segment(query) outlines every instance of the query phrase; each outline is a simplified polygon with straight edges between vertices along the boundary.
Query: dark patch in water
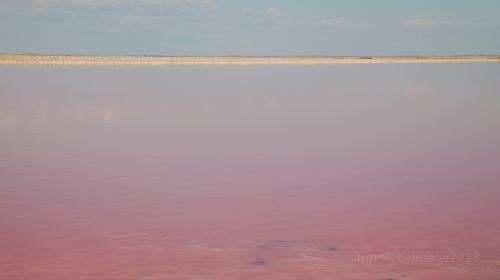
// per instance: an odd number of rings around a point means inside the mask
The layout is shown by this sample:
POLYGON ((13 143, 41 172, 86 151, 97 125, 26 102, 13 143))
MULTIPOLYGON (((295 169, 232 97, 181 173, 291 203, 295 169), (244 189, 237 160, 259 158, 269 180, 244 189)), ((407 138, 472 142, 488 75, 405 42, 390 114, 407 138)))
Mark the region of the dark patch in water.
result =
POLYGON ((335 251, 338 249, 335 247, 329 247, 328 250, 331 251, 335 251))
POLYGON ((274 245, 281 246, 281 247, 285 247, 289 245, 290 243, 286 240, 273 240, 270 242, 274 245))
POLYGON ((251 260, 250 264, 255 266, 259 266, 268 265, 268 262, 266 260, 260 259, 256 259, 252 261, 251 260))
POLYGON ((263 249, 267 249, 275 247, 288 247, 290 244, 290 242, 286 240, 270 240, 272 241, 268 241, 264 244, 257 246, 259 248, 263 249))

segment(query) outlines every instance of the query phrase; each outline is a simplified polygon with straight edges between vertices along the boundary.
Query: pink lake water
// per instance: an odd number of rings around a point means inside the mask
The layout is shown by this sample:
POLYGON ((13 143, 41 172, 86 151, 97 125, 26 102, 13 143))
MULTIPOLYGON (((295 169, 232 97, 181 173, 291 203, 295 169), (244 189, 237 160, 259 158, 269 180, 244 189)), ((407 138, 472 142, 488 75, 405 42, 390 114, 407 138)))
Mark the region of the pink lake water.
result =
POLYGON ((0 68, 0 279, 78 279, 145 280, 184 279, 500 279, 500 64, 465 64, 211 67, 119 68, 0 68))

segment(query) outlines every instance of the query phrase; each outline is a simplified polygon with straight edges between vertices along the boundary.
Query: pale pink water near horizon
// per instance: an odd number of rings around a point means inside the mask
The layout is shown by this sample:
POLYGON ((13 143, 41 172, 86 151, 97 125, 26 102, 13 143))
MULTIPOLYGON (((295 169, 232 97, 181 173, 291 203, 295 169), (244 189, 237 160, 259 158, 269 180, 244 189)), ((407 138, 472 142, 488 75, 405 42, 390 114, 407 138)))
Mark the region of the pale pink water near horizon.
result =
POLYGON ((144 280, 181 279, 500 279, 500 64, 473 63, 469 64, 203 67, 127 68, 30 68, 0 67, 0 279, 139 279, 144 280))

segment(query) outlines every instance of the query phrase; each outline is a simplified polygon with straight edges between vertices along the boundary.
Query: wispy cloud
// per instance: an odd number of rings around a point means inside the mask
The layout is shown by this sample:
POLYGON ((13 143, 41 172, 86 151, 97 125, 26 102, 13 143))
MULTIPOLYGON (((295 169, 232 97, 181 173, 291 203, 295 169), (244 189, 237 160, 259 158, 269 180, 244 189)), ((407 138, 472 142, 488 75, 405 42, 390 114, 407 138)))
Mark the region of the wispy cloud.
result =
POLYGON ((310 25, 314 26, 329 27, 353 27, 362 28, 366 27, 366 23, 360 23, 348 21, 343 17, 337 17, 335 18, 328 18, 324 19, 314 20, 310 22, 310 25))
POLYGON ((243 15, 258 18, 264 19, 267 18, 277 18, 282 17, 285 15, 279 9, 272 7, 266 8, 268 9, 258 10, 245 7, 244 7, 240 10, 243 15))
POLYGON ((413 28, 422 27, 431 27, 448 26, 452 26, 453 24, 452 22, 448 21, 444 21, 432 19, 413 19, 405 22, 404 25, 407 27, 413 28))
POLYGON ((275 8, 271 7, 267 9, 266 12, 267 15, 273 17, 277 17, 282 16, 282 12, 275 8))
POLYGON ((244 7, 244 8, 241 9, 241 12, 246 15, 254 15, 258 13, 252 9, 244 7))
POLYGON ((214 2, 209 0, 203 0, 202 2, 201 0, 201 4, 204 8, 211 9, 215 9, 219 6, 214 2))
POLYGON ((40 13, 44 13, 49 11, 77 13, 81 13, 89 9, 98 9, 102 10, 101 16, 104 16, 104 11, 108 12, 112 11, 113 16, 119 15, 127 23, 150 23, 166 19, 164 18, 201 17, 206 13, 210 13, 218 8, 217 2, 210 0, 30 0, 35 11, 40 13))
POLYGON ((45 8, 51 6, 59 5, 78 6, 104 6, 112 4, 120 4, 125 2, 127 1, 119 0, 33 0, 33 4, 38 8, 45 8))
POLYGON ((128 6, 136 6, 140 5, 155 6, 166 6, 189 5, 197 5, 208 7, 208 6, 212 7, 216 5, 213 1, 207 0, 33 0, 32 2, 35 7, 40 8, 46 8, 56 6, 86 6, 101 7, 113 5, 128 6))
MULTIPOLYGON (((189 3, 191 1, 173 0, 142 0, 143 3, 151 5, 177 5, 182 3, 185 2, 189 3)), ((127 2, 124 0, 122 0, 122 2, 127 2)), ((138 1, 136 2, 140 2, 142 1, 138 1)))
POLYGON ((135 15, 129 15, 124 18, 124 22, 127 23, 149 23, 153 21, 154 20, 150 17, 141 16, 135 15))
POLYGON ((451 21, 447 21, 432 19, 412 19, 404 22, 404 26, 409 28, 432 27, 459 27, 488 26, 500 26, 500 22, 469 22, 451 21))

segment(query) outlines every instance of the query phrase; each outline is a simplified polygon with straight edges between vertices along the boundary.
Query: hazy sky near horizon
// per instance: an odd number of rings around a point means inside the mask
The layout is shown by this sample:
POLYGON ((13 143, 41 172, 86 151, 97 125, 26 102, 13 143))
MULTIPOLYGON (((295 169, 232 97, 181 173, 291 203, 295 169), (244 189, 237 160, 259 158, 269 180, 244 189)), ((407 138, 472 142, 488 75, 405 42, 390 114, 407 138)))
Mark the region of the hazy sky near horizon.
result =
POLYGON ((218 0, 1 0, 0 5, 0 52, 17 53, 115 54, 178 55, 413 55, 500 54, 500 1, 492 0, 382 0, 376 1, 348 0, 315 0, 309 1, 287 0, 251 0, 240 1, 218 0))

